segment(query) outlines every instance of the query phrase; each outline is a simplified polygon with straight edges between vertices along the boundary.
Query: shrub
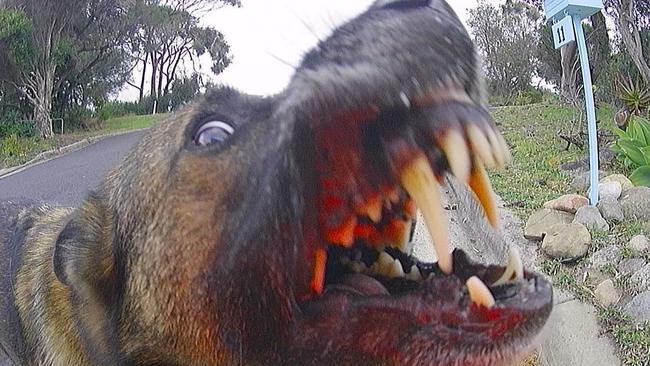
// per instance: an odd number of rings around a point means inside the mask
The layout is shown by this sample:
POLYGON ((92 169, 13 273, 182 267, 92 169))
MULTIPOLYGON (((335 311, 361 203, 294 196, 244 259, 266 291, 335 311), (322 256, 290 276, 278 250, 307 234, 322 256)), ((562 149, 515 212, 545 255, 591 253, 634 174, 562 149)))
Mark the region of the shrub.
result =
POLYGON ((11 135, 15 135, 18 137, 31 137, 35 135, 35 126, 31 121, 23 120, 23 117, 19 111, 9 109, 9 110, 0 111, 0 138, 7 137, 11 135))
POLYGON ((627 130, 615 129, 618 139, 614 147, 615 151, 624 156, 624 161, 627 166, 635 168, 634 172, 631 174, 630 179, 635 185, 645 186, 650 187, 650 121, 637 116, 630 119, 627 130))
POLYGON ((124 116, 129 115, 142 115, 149 114, 150 110, 147 107, 146 103, 113 101, 111 101, 103 104, 99 109, 97 113, 98 118, 103 121, 110 119, 124 116))
POLYGON ((634 115, 641 116, 646 114, 650 108, 650 89, 640 84, 638 80, 634 81, 629 77, 619 79, 617 91, 618 97, 623 104, 625 109, 631 114, 634 115))
POLYGON ((28 149, 26 145, 22 143, 16 134, 12 134, 0 140, 0 155, 3 159, 15 157, 20 157, 26 154, 28 149))

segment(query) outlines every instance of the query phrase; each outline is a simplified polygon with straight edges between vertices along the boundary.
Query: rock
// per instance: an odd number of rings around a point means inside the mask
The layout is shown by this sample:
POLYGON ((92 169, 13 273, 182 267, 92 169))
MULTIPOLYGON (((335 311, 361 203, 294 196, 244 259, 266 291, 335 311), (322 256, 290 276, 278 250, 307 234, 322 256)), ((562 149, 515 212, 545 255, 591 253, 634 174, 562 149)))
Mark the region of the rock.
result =
POLYGON ((609 225, 602 216, 597 208, 592 206, 583 206, 577 210, 576 214, 574 218, 573 223, 578 223, 583 225, 589 229, 593 231, 609 231, 609 225))
MULTIPOLYGON (((579 193, 585 193, 590 186, 590 172, 586 171, 576 175, 573 177, 571 184, 572 189, 579 193)), ((607 175, 604 171, 599 171, 599 177, 605 176, 607 175)))
POLYGON ((540 336, 540 366, 579 365, 620 366, 622 362, 615 356, 616 349, 598 325, 597 312, 593 306, 581 303, 578 299, 555 306, 540 336))
POLYGON ((559 258, 571 260, 581 258, 586 254, 591 241, 591 235, 584 225, 577 223, 572 223, 568 224, 558 224, 549 230, 542 243, 542 249, 550 258, 559 258))
POLYGON ((639 258, 628 258, 621 261, 617 267, 618 272, 622 275, 629 275, 634 273, 642 268, 646 263, 645 259, 639 258))
MULTIPOLYGON (((599 199, 612 199, 617 200, 620 198, 622 191, 622 187, 621 183, 614 181, 610 182, 604 183, 599 183, 599 199)), ((588 194, 589 196, 589 189, 588 194)))
POLYGON ((618 223, 624 221, 624 216, 623 209, 621 205, 618 200, 610 199, 603 199, 598 202, 597 206, 602 216, 606 221, 611 222, 618 223))
POLYGON ((629 248, 633 255, 638 256, 644 255, 646 253, 650 250, 650 240, 644 235, 636 235, 630 240, 627 246, 629 248))
POLYGON ((543 207, 545 208, 572 213, 574 214, 579 208, 585 206, 589 204, 589 199, 583 196, 576 194, 567 194, 553 200, 544 203, 543 207))
POLYGON ((634 185, 625 175, 619 174, 613 174, 604 178, 599 182, 601 183, 616 182, 620 183, 623 191, 634 187, 634 185))
POLYGON ((650 288, 650 264, 647 264, 635 272, 630 278, 631 282, 635 285, 637 289, 642 291, 650 288))
POLYGON ((573 214, 561 211, 549 209, 541 209, 532 214, 526 223, 524 230, 524 235, 527 239, 538 240, 542 240, 550 228, 558 224, 567 223, 567 224, 572 222, 574 216, 573 214))
POLYGON ((634 319, 638 323, 650 321, 650 291, 646 291, 641 293, 636 296, 624 307, 624 311, 634 319))
POLYGON ((625 191, 620 200, 624 213, 626 219, 650 220, 650 187, 634 187, 625 191))
POLYGON ((599 284, 595 289, 595 293, 597 301, 603 306, 607 307, 616 304, 620 298, 620 292, 616 288, 612 279, 607 279, 599 284))
POLYGON ((602 268, 609 264, 616 266, 621 259, 622 255, 622 249, 615 245, 611 245, 597 251, 591 256, 590 261, 591 265, 596 268, 602 268))

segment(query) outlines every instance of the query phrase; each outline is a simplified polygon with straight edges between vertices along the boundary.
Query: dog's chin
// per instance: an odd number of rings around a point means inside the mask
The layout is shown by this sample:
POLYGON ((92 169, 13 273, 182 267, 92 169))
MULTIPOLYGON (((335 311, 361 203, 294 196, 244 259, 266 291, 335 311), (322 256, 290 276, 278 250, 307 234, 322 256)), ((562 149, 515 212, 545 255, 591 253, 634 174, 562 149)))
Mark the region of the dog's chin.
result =
MULTIPOLYGON (((462 350, 462 358, 471 363, 471 359, 482 364, 498 364, 516 359, 530 345, 532 337, 540 330, 552 308, 552 285, 540 275, 526 271, 521 278, 504 280, 503 275, 509 271, 509 267, 489 266, 474 263, 459 249, 453 252, 454 270, 448 275, 442 272, 437 264, 423 263, 409 257, 394 259, 401 262, 411 261, 422 277, 416 280, 403 277, 390 277, 386 274, 357 273, 343 266, 330 265, 323 295, 300 304, 305 317, 302 327, 305 337, 302 342, 317 334, 324 338, 330 335, 338 335, 329 344, 334 348, 342 342, 367 345, 367 353, 398 360, 402 357, 420 357, 427 362, 442 362, 460 357, 457 353, 462 350), (475 293, 470 282, 473 277, 486 284, 494 302, 487 304, 475 293), (380 341, 371 339, 379 335, 384 338, 380 341)), ((313 340, 319 345, 323 341, 316 335, 313 340)))

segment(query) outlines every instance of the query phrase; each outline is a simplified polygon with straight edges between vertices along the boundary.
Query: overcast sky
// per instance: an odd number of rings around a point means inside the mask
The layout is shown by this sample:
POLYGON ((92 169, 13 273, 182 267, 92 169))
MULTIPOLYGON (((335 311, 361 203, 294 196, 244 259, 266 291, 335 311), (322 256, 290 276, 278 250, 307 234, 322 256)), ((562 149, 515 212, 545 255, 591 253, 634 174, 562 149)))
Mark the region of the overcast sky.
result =
MULTIPOLYGON (((242 8, 225 8, 215 11, 204 18, 203 22, 223 32, 231 47, 233 62, 223 73, 214 78, 218 82, 232 86, 251 94, 272 94, 280 91, 286 86, 295 66, 299 64, 303 54, 317 43, 319 38, 324 38, 337 26, 359 14, 371 4, 374 0, 242 0, 242 8)), ((464 23, 467 17, 467 9, 477 6, 477 0, 448 0, 464 23)), ((133 90, 126 89, 120 93, 120 99, 136 99, 137 93, 133 90)), ((203 68, 203 72, 209 72, 209 63, 203 68)))

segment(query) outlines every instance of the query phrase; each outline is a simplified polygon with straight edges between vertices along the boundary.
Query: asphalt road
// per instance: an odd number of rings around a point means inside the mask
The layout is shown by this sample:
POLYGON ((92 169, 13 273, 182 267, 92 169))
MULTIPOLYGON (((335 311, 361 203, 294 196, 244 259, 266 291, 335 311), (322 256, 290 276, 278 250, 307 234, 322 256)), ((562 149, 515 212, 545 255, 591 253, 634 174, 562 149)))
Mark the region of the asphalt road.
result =
POLYGON ((28 168, 18 173, 0 179, 0 201, 20 199, 27 199, 38 200, 57 205, 77 207, 90 190, 97 186, 103 176, 113 167, 122 160, 125 155, 142 135, 142 131, 130 133, 109 137, 84 148, 28 168))

